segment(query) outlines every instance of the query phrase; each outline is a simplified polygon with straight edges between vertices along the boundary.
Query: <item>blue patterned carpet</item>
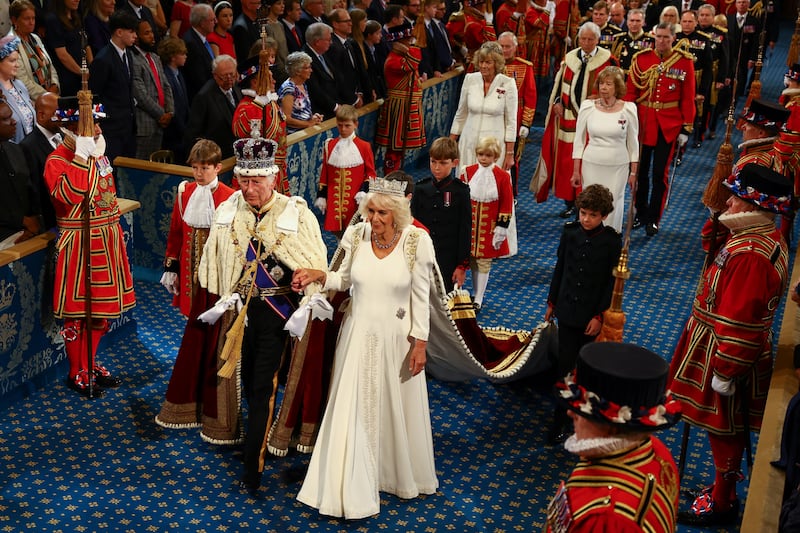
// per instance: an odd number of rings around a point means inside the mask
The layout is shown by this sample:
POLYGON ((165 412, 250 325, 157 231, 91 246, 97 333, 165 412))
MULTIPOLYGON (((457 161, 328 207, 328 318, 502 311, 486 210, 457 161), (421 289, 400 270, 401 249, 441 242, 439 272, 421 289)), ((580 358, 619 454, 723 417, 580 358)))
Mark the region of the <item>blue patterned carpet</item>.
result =
MULTIPOLYGON (((0 531, 195 531, 218 532, 261 531, 481 531, 485 532, 540 531, 544 524, 544 509, 560 480, 565 479, 576 459, 561 449, 544 447, 544 437, 553 405, 549 396, 525 384, 494 386, 484 381, 451 383, 428 379, 440 490, 433 496, 406 501, 384 494, 379 517, 352 522, 324 518, 294 500, 308 457, 294 454, 268 463, 259 501, 233 489, 241 468, 239 451, 205 444, 194 430, 163 430, 152 422, 164 396, 184 322, 150 272, 137 272, 137 332, 119 340, 101 352, 101 359, 125 380, 122 387, 93 402, 82 401, 61 385, 39 392, 4 411, 0 425, 0 531)), ((678 170, 671 200, 658 236, 648 239, 640 229, 632 237, 630 267, 633 273, 625 288, 626 341, 641 344, 669 360, 690 307, 702 260, 698 233, 706 214, 699 197, 711 173, 722 135, 689 152, 678 170)), ((542 319, 562 221, 556 216, 563 204, 554 199, 537 206, 526 190, 519 195, 518 216, 520 254, 495 264, 481 323, 530 329, 542 319)), ((711 482, 710 454, 701 435, 695 430, 683 486, 690 487, 711 482)), ((782 59, 770 61, 763 73, 764 97, 777 98, 784 69, 782 59)), ((530 176, 539 153, 540 129, 534 129, 525 154, 522 176, 530 176)), ((677 457, 679 427, 661 434, 677 457)), ((739 496, 746 498, 747 488, 743 482, 739 496)), ((777 57, 785 57, 786 50, 777 49, 777 57)))

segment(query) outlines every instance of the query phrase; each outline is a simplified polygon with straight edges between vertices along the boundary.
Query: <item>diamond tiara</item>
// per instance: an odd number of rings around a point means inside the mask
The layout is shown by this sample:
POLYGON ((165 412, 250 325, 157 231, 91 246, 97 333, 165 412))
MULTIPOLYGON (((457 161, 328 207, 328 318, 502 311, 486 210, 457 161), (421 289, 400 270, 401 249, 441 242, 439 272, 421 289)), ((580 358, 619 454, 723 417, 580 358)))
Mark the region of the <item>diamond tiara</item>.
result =
POLYGON ((370 179, 369 186, 369 193, 377 193, 401 197, 406 197, 406 183, 401 181, 391 180, 387 180, 383 178, 370 179))

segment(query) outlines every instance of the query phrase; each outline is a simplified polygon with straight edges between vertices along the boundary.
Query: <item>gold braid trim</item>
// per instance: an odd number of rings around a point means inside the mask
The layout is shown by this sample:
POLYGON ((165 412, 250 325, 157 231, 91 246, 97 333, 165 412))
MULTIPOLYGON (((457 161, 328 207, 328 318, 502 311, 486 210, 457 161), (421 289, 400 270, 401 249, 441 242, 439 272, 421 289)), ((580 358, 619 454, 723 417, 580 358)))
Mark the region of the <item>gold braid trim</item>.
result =
POLYGON ((640 103, 649 99, 656 87, 658 79, 661 73, 668 70, 681 59, 688 56, 686 52, 680 49, 673 48, 673 53, 664 61, 658 64, 652 65, 643 71, 636 60, 637 56, 644 53, 656 53, 649 49, 638 52, 633 56, 630 71, 629 78, 637 89, 643 93, 636 99, 636 103, 640 103))

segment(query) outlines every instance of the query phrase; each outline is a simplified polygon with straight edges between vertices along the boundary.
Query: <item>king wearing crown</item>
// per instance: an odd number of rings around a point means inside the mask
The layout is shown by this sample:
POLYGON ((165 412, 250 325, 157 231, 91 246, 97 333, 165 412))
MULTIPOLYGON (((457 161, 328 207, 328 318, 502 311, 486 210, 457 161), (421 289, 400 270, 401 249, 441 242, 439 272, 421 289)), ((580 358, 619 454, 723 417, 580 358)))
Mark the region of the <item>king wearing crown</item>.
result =
MULTIPOLYGON (((286 322, 300 303, 290 287, 293 273, 298 268, 324 269, 327 262, 327 253, 317 220, 302 198, 285 196, 274 190, 279 170, 275 163, 277 143, 270 139, 239 139, 233 144, 237 162, 233 172, 241 188, 217 208, 198 271, 198 278, 202 287, 220 297, 216 310, 232 307, 236 301, 246 303, 241 312, 248 318, 241 339, 241 377, 249 412, 244 447, 244 472, 240 486, 252 494, 256 493, 260 485, 266 450, 266 434, 274 412, 277 375, 287 341, 286 322)), ((318 283, 306 289, 306 300, 322 288, 318 283)))

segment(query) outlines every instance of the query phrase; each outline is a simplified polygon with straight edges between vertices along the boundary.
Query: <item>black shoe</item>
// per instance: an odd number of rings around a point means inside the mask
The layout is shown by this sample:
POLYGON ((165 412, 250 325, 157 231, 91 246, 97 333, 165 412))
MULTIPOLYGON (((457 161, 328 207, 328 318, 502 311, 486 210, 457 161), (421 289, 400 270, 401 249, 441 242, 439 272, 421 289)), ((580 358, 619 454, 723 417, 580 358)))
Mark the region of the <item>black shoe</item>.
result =
POLYGON ((94 370, 95 380, 96 383, 103 388, 114 388, 118 387, 122 384, 122 380, 110 374, 107 370, 101 368, 97 368, 94 370))
POLYGON ((575 206, 570 206, 566 208, 561 212, 557 215, 561 218, 569 218, 575 215, 576 214, 576 210, 575 206))
POLYGON ((738 517, 740 504, 738 499, 734 501, 732 505, 728 510, 722 511, 714 511, 715 503, 709 494, 700 495, 692 504, 691 510, 678 512, 677 523, 705 528, 713 526, 722 526, 736 523, 738 517))
POLYGON ((716 138, 716 134, 715 131, 710 131, 708 135, 708 138, 713 140, 714 139, 716 138))
POLYGON ((642 221, 637 217, 635 217, 632 225, 632 229, 636 229, 640 228, 644 225, 642 221))
POLYGON ((93 399, 102 397, 103 393, 103 389, 95 383, 90 392, 89 386, 81 378, 80 374, 74 378, 67 378, 66 383, 69 388, 77 392, 88 399, 93 399))
POLYGON ((702 146, 702 142, 701 141, 697 141, 691 146, 696 149, 701 147, 702 146))
POLYGON ((238 488, 242 493, 246 493, 250 496, 254 498, 259 498, 260 496, 259 487, 260 489, 260 482, 253 482, 242 480, 238 481, 238 488))
POLYGON ((482 308, 482 307, 481 303, 473 302, 473 307, 476 318, 478 316, 482 308))
POLYGON ((645 229, 647 236, 653 236, 657 234, 659 230, 658 225, 654 223, 648 223, 645 229))
POLYGON ((682 162, 682 156, 680 156, 676 158, 676 166, 680 166, 682 162))

